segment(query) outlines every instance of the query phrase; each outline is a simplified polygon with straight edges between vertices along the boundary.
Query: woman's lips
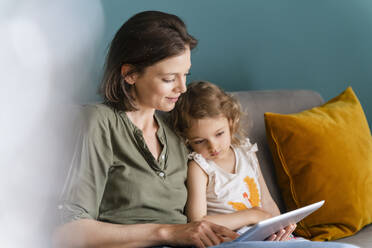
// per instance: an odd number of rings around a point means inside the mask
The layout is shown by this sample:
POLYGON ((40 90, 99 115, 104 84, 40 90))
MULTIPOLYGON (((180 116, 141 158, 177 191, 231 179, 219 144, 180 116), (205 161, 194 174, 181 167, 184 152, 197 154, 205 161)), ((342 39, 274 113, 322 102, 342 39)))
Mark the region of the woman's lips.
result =
POLYGON ((174 103, 178 101, 178 97, 167 97, 168 100, 174 103))

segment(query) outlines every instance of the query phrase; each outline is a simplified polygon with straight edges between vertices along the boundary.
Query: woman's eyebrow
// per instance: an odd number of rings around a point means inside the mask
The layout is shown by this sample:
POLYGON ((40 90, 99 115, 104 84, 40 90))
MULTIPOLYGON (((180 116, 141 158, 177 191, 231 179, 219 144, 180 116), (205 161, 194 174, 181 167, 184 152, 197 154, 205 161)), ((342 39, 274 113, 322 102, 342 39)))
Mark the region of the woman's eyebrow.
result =
MULTIPOLYGON (((176 75, 180 73, 178 72, 160 72, 157 74, 162 75, 176 75)), ((186 69, 186 73, 187 75, 190 71, 191 67, 189 67, 187 71, 186 69)))
POLYGON ((179 73, 159 73, 159 75, 176 75, 179 73))

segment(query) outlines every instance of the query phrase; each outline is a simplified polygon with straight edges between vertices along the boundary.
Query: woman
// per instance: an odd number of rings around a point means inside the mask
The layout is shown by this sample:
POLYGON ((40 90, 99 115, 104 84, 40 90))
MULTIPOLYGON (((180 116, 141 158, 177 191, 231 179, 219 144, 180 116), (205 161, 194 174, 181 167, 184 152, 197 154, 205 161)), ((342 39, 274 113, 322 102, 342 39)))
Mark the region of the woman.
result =
POLYGON ((63 224, 56 230, 54 241, 57 247, 142 247, 164 245, 191 245, 199 247, 218 245, 225 239, 230 240, 237 237, 236 233, 224 227, 206 221, 186 223, 186 218, 183 212, 186 201, 187 192, 185 187, 187 151, 181 141, 157 114, 154 110, 169 111, 173 109, 178 98, 186 89, 186 77, 191 66, 190 51, 197 45, 197 41, 188 33, 184 24, 177 16, 155 11, 148 11, 137 14, 124 23, 113 39, 107 58, 101 91, 105 100, 104 104, 96 104, 83 107, 82 116, 82 127, 76 152, 59 208, 63 224))
POLYGON ((112 42, 107 58, 102 88, 105 103, 83 107, 83 126, 77 151, 69 178, 59 207, 64 224, 56 231, 56 242, 62 247, 78 246, 95 247, 143 247, 164 244, 180 245, 195 244, 218 245, 222 236, 235 238, 236 234, 226 228, 205 222, 186 223, 186 218, 183 212, 187 193, 185 185, 186 175, 186 150, 179 139, 155 113, 155 110, 170 111, 174 106, 180 94, 186 91, 186 77, 191 66, 190 51, 197 45, 197 41, 187 33, 185 25, 177 16, 155 11, 146 11, 133 16, 120 28, 112 42))

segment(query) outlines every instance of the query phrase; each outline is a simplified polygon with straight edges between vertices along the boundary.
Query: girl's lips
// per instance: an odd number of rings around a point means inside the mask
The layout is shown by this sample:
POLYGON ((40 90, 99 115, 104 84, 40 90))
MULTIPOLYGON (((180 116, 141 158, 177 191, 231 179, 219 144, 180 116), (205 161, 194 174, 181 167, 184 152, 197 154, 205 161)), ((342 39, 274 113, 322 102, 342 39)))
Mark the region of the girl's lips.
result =
POLYGON ((211 153, 212 156, 216 156, 220 153, 218 152, 215 152, 211 153))

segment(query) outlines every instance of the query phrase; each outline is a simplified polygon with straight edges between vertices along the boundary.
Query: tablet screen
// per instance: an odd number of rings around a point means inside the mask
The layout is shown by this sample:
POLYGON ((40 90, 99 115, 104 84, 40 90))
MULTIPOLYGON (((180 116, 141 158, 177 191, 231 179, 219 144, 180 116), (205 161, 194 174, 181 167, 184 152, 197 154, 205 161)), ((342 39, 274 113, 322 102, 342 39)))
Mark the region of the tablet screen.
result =
POLYGON ((319 208, 324 204, 324 200, 313 204, 279 215, 262 221, 252 226, 245 229, 240 229, 240 232, 244 232, 238 238, 234 240, 234 242, 245 241, 260 241, 264 240, 273 234, 291 224, 297 223, 310 214, 319 208))

